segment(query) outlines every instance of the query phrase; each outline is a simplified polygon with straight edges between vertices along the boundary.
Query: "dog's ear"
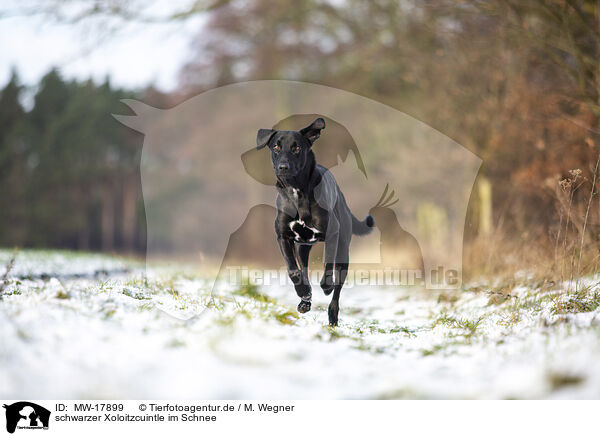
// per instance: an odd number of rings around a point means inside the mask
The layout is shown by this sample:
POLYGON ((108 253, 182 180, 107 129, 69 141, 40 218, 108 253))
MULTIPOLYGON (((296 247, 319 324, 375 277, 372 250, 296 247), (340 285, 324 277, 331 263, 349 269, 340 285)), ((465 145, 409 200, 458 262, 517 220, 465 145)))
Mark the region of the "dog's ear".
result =
POLYGON ((272 129, 259 129, 257 135, 256 142, 257 144, 256 149, 261 149, 265 147, 268 143, 272 136, 275 134, 276 130, 272 129))
POLYGON ((311 144, 320 137, 321 130, 325 128, 325 122, 323 118, 318 118, 313 121, 310 125, 300 130, 300 133, 308 139, 311 144))

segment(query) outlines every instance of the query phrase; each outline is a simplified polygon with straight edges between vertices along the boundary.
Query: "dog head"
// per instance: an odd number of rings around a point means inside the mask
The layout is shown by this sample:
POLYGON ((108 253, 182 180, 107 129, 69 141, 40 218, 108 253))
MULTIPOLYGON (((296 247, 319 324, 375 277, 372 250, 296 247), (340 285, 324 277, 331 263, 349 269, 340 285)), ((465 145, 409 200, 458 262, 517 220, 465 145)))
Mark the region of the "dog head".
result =
POLYGON ((261 149, 268 145, 271 153, 271 159, 276 177, 293 177, 299 174, 305 167, 312 152, 311 148, 315 140, 319 138, 321 132, 325 127, 325 121, 321 118, 317 118, 309 126, 297 131, 289 131, 270 129, 260 129, 257 134, 257 149, 261 149))

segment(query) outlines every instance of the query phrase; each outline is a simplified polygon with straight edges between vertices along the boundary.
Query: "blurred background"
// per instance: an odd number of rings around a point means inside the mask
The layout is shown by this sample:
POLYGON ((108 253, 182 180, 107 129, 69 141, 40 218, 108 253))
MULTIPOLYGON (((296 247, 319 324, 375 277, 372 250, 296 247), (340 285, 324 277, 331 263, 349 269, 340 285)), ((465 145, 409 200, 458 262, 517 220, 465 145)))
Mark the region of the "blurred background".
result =
POLYGON ((469 276, 516 271, 525 267, 561 278, 598 270, 600 239, 600 198, 597 194, 600 135, 600 4, 595 0, 484 0, 478 1, 306 0, 182 1, 14 0, 0 5, 0 81, 0 246, 65 248, 144 255, 146 247, 146 226, 140 180, 140 157, 144 136, 118 123, 110 114, 128 112, 119 99, 134 98, 159 108, 170 108, 206 90, 241 81, 264 79, 298 80, 331 86, 377 100, 420 120, 477 154, 484 160, 471 196, 465 230, 464 272, 469 276))

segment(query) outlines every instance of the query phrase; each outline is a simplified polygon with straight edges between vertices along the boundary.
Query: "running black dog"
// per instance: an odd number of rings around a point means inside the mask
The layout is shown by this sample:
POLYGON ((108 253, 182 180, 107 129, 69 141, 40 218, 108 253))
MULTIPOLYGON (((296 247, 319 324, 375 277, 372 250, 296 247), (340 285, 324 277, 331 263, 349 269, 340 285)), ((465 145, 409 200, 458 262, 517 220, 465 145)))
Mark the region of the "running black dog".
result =
POLYGON ((365 235, 371 232, 375 224, 373 219, 369 214, 364 221, 359 221, 349 210, 344 197, 333 176, 328 169, 316 163, 315 156, 311 148, 325 126, 325 121, 318 117, 312 124, 298 131, 286 131, 270 129, 259 129, 257 136, 257 150, 269 146, 277 183, 277 214, 275 222, 275 230, 279 246, 287 266, 289 276, 301 301, 298 306, 298 311, 304 313, 310 311, 312 294, 308 274, 308 264, 310 251, 315 242, 325 241, 324 264, 324 272, 320 285, 327 296, 333 291, 333 296, 328 309, 329 323, 333 326, 338 324, 339 301, 340 293, 347 275, 349 260, 349 247, 352 235, 365 235))

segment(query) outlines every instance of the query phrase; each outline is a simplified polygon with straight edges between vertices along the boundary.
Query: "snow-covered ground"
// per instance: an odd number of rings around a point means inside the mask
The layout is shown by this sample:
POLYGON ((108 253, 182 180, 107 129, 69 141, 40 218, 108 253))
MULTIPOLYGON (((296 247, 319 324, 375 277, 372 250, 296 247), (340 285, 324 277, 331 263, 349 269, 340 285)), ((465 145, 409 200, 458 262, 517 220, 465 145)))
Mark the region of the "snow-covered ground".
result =
MULTIPOLYGON (((291 286, 222 288, 211 296, 202 277, 192 271, 170 267, 145 271, 143 264, 105 256, 57 252, 27 251, 19 252, 0 299, 0 398, 212 398, 217 399, 278 398, 600 398, 600 290, 591 278, 576 291, 567 291, 554 284, 527 282, 511 288, 476 286, 450 293, 401 288, 352 287, 342 292, 339 328, 327 327, 327 298, 314 286, 312 311, 301 315, 296 312, 297 298, 291 286)), ((0 250, 0 278, 12 253, 0 250)))

